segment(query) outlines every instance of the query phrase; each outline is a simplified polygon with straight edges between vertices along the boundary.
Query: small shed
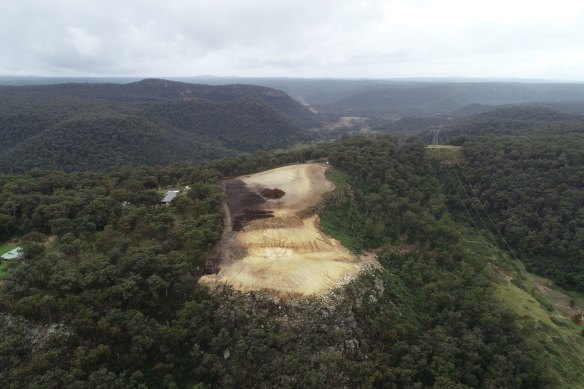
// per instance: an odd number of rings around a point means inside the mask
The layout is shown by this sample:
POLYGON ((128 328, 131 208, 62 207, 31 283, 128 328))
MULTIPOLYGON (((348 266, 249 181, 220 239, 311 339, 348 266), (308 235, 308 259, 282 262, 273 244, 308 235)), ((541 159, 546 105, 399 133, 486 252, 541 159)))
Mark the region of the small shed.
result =
POLYGON ((161 201, 163 203, 167 205, 169 205, 172 200, 178 195, 179 191, 177 190, 173 190, 171 191, 167 191, 164 197, 161 201))
POLYGON ((23 254, 23 250, 21 247, 17 247, 12 250, 2 255, 1 258, 5 260, 11 260, 20 258, 23 254))

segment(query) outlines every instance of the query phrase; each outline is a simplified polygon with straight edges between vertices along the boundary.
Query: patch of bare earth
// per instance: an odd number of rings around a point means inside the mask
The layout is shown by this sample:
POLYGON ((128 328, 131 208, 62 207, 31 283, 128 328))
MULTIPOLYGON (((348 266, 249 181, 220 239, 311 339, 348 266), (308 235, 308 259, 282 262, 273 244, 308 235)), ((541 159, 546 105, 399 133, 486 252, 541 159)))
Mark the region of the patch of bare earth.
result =
MULTIPOLYGON (((533 281, 533 284, 542 295, 547 298, 549 302, 551 302, 562 315, 571 320, 573 320, 575 315, 579 314, 581 315, 584 311, 583 307, 579 304, 575 302, 572 305, 570 302, 570 297, 564 293, 555 289, 551 288, 543 283, 537 281, 533 281)), ((584 318, 577 323, 580 324, 584 324, 584 318)))
POLYGON ((220 269, 218 273, 203 276, 199 282, 212 286, 227 284, 241 291, 266 291, 282 296, 306 296, 323 293, 352 279, 363 269, 378 264, 374 256, 356 256, 334 239, 324 234, 319 228, 318 215, 303 216, 303 211, 317 204, 324 193, 333 189, 334 185, 324 177, 325 165, 314 163, 287 166, 255 174, 226 182, 228 220, 232 221, 226 228, 219 247, 220 269), (286 194, 277 199, 269 199, 260 195, 265 188, 277 188, 286 194), (252 218, 245 216, 259 213, 270 217, 252 218), (239 225, 235 220, 244 220, 239 225))

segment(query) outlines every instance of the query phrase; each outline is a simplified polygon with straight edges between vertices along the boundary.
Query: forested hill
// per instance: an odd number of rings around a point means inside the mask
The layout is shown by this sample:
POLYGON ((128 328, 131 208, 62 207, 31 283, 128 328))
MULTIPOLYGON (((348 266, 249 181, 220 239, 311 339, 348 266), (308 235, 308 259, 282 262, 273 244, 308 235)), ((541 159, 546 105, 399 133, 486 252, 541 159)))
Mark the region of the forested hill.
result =
POLYGON ((69 84, 15 87, 11 86, 0 86, 0 171, 22 171, 36 167, 70 170, 105 169, 128 163, 156 164, 190 160, 214 159, 245 152, 286 147, 308 139, 306 129, 319 124, 318 117, 280 90, 248 85, 209 86, 150 79, 127 84, 69 84))
MULTIPOLYGON (((97 96, 117 84, 119 92, 123 89, 125 98, 134 98, 148 91, 152 84, 167 84, 166 91, 160 98, 176 98, 176 90, 182 91, 188 84, 192 94, 205 99, 218 99, 222 93, 232 94, 239 93, 258 95, 275 106, 277 98, 271 95, 274 89, 282 91, 309 104, 324 115, 337 116, 363 116, 379 118, 389 118, 419 116, 450 115, 469 106, 477 108, 482 112, 492 106, 515 104, 540 103, 547 105, 562 105, 562 109, 572 105, 568 113, 582 112, 584 100, 584 83, 557 83, 528 81, 518 82, 489 80, 475 80, 471 81, 440 79, 431 80, 397 79, 321 79, 295 78, 207 77, 180 78, 175 80, 189 82, 187 83, 162 80, 145 80, 123 86, 119 82, 130 82, 129 78, 0 78, 0 83, 19 85, 34 83, 43 84, 54 84, 68 82, 91 82, 95 87, 92 96, 97 96), (190 83, 222 86, 226 89, 214 89, 210 98, 203 86, 194 87, 190 83), (258 84, 267 88, 257 88, 258 84)), ((63 89, 63 85, 46 86, 45 91, 53 89, 63 89)), ((68 93, 86 95, 89 91, 72 90, 68 93)))
POLYGON ((534 84, 512 83, 431 83, 423 82, 415 83, 411 82, 369 86, 341 94, 337 99, 320 104, 314 103, 315 107, 324 112, 350 116, 413 116, 422 115, 445 114, 455 111, 473 103, 478 104, 496 105, 530 103, 584 102, 584 85, 576 84, 534 84))
POLYGON ((132 101, 190 101, 194 99, 202 99, 215 102, 229 102, 245 97, 254 97, 292 119, 296 120, 305 125, 316 125, 319 121, 318 117, 293 100, 290 96, 279 90, 261 86, 236 84, 228 85, 212 85, 194 84, 158 79, 145 79, 140 81, 126 84, 104 83, 74 83, 17 87, 9 86, 0 87, 0 93, 18 94, 25 96, 33 94, 53 96, 71 96, 117 102, 132 101))
MULTIPOLYGON (((471 116, 456 125, 444 127, 440 139, 455 145, 463 146, 466 162, 462 168, 469 193, 475 193, 484 206, 482 217, 494 222, 492 232, 503 237, 532 271, 551 278, 562 287, 584 291, 584 263, 581 259, 584 254, 584 214, 582 210, 584 202, 584 118, 539 106, 518 106, 500 108, 471 116)), ((430 140, 431 133, 424 136, 430 140)))
MULTIPOLYGON (((476 113, 454 120, 443 122, 442 140, 445 140, 460 144, 465 137, 470 137, 488 135, 527 135, 540 134, 548 132, 552 135, 557 134, 559 128, 564 128, 563 132, 567 131, 571 133, 580 129, 584 128, 584 115, 577 110, 578 104, 525 104, 494 107, 488 110, 476 113)), ((431 134, 427 133, 423 137, 429 138, 431 134)))
MULTIPOLYGON (((580 374, 557 362, 579 363, 573 355, 557 355, 558 346, 543 337, 541 322, 517 315, 498 299, 497 290, 508 285, 483 258, 468 247, 465 224, 453 218, 435 166, 430 162, 423 144, 413 139, 403 142, 388 137, 366 138, 362 137, 315 145, 285 153, 245 155, 205 164, 179 164, 162 167, 124 167, 107 172, 69 173, 33 170, 21 175, 0 175, 0 239, 21 241, 25 256, 7 267, 0 279, 0 387, 29 388, 411 388, 576 388, 580 374), (211 291, 197 282, 222 232, 221 174, 246 174, 276 166, 329 155, 333 169, 327 172, 336 185, 317 209, 323 229, 354 247, 376 250, 381 265, 324 297, 304 299, 277 299, 261 292, 239 293, 228 288, 211 291), (187 184, 191 190, 180 193, 170 206, 158 206, 161 194, 168 188, 184 188, 187 184)), ((490 259, 500 268, 504 260, 490 259)), ((570 338, 576 348, 582 341, 570 338)))
POLYGON ((491 105, 471 104, 447 115, 415 116, 401 118, 397 120, 385 118, 371 118, 367 120, 371 130, 379 133, 398 134, 422 135, 426 141, 432 141, 431 127, 442 127, 442 135, 449 139, 452 135, 469 134, 508 134, 523 130, 529 132, 536 127, 562 123, 584 122, 584 103, 529 103, 530 104, 491 105))

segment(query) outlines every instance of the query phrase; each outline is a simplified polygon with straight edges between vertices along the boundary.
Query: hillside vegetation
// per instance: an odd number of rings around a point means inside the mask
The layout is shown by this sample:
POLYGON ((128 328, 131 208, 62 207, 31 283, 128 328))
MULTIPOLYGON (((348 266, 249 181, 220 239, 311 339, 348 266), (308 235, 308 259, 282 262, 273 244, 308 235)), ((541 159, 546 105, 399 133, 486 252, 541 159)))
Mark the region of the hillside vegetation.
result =
POLYGON ((463 145, 467 163, 456 167, 466 189, 478 202, 477 207, 482 217, 494 222, 488 226, 499 235, 517 252, 532 271, 551 278, 563 287, 584 291, 584 266, 581 259, 584 254, 584 174, 584 122, 576 121, 503 121, 491 121, 485 125, 476 122, 450 132, 452 142, 463 145))
MULTIPOLYGON (((481 80, 472 81, 456 80, 338 79, 235 77, 200 77, 174 78, 175 81, 181 81, 190 83, 233 87, 235 83, 240 90, 258 85, 283 91, 294 98, 304 101, 323 114, 335 117, 344 116, 364 116, 376 118, 395 118, 416 116, 457 115, 464 112, 469 113, 483 112, 499 105, 536 103, 572 114, 584 114, 584 84, 569 84, 538 82, 505 82, 481 80)), ((131 78, 12 78, 0 77, 0 83, 17 85, 75 83, 125 83, 136 80, 131 78)))
POLYGON ((559 103, 563 107, 569 104, 568 113, 583 113, 584 93, 584 85, 537 82, 506 82, 490 81, 436 80, 324 79, 254 78, 201 78, 192 78, 193 82, 201 82, 214 84, 241 83, 261 85, 282 90, 294 97, 300 97, 322 114, 334 116, 364 116, 378 118, 395 118, 411 116, 429 116, 454 114, 471 106, 482 111, 487 107, 514 104, 537 103, 554 106, 559 103))
POLYGON ((556 369, 553 342, 541 341, 538 321, 520 316, 501 302, 493 281, 493 269, 464 237, 468 220, 455 218, 450 196, 443 191, 437 166, 427 155, 423 144, 413 139, 404 144, 387 136, 372 139, 352 138, 280 154, 245 155, 202 165, 183 164, 164 167, 126 167, 107 173, 72 173, 31 171, 23 175, 0 175, 3 239, 20 239, 26 252, 24 258, 8 267, 0 292, 1 327, 0 385, 10 387, 229 387, 453 387, 518 388, 578 387, 578 372, 564 375, 556 369), (296 161, 328 156, 335 168, 330 177, 338 186, 316 209, 329 233, 358 250, 375 249, 384 270, 372 271, 322 299, 282 300, 260 293, 242 294, 227 288, 211 292, 197 283, 222 231, 220 176, 255 172, 296 161), (164 188, 179 188, 192 187, 169 206, 158 206, 164 188))
POLYGON ((304 129, 319 124, 318 118, 283 92, 263 87, 244 85, 210 86, 181 83, 162 80, 144 80, 128 84, 71 84, 15 87, 0 86, 0 171, 17 172, 36 167, 70 170, 105 169, 129 163, 163 164, 186 160, 196 161, 220 158, 238 153, 287 147, 310 138, 304 129))
POLYGON ((317 98, 313 101, 306 99, 321 112, 343 116, 394 117, 447 114, 472 104, 497 105, 542 102, 584 102, 584 85, 574 84, 541 84, 519 83, 475 82, 468 83, 464 82, 387 82, 350 89, 336 95, 335 99, 321 102, 317 98))

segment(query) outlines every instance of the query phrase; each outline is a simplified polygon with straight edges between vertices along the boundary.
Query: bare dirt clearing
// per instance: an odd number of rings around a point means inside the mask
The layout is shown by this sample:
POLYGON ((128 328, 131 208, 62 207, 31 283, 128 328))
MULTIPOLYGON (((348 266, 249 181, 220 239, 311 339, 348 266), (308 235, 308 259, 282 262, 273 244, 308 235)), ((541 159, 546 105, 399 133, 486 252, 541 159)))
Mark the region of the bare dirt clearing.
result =
POLYGON ((228 284, 241 291, 264 290, 281 295, 310 295, 324 292, 350 280, 362 269, 375 264, 376 260, 370 256, 357 257, 335 240, 321 232, 318 227, 318 215, 302 216, 303 211, 319 202, 323 194, 335 186, 324 177, 325 165, 314 163, 287 166, 228 181, 225 186, 228 197, 227 204, 231 216, 225 220, 233 220, 232 225, 227 226, 218 251, 222 262, 219 273, 202 277, 201 282, 208 285, 228 284), (279 188, 286 193, 280 199, 266 199, 259 194, 265 188, 279 188), (269 216, 250 220, 244 216, 257 212, 271 212, 269 216), (236 225, 236 220, 244 221, 236 225))

